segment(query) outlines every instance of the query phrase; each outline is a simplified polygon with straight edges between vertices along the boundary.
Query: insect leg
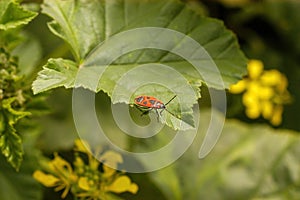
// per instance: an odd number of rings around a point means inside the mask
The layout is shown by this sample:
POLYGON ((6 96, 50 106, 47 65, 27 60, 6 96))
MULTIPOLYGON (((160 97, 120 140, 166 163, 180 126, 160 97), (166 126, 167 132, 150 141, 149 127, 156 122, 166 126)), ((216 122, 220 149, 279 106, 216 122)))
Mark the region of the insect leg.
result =
POLYGON ((141 116, 142 116, 149 113, 153 108, 151 108, 145 111, 143 111, 140 109, 142 112, 141 116))
POLYGON ((155 110, 157 114, 157 120, 159 123, 159 118, 161 113, 160 111, 160 114, 156 108, 155 110))
POLYGON ((146 110, 141 108, 141 107, 137 105, 133 105, 140 111, 141 111, 141 116, 142 116, 149 113, 150 110, 152 110, 152 108, 150 109, 147 108, 146 110))

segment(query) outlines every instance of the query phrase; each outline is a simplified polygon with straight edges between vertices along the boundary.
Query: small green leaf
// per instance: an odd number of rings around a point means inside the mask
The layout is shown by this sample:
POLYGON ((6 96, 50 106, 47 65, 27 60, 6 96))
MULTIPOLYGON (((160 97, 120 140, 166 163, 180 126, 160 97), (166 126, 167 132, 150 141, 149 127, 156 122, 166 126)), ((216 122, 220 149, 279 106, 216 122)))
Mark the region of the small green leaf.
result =
POLYGON ((9 163, 17 170, 18 170, 21 164, 23 159, 23 155, 22 142, 21 138, 17 133, 16 135, 16 131, 13 126, 9 125, 4 132, 1 133, 0 138, 0 146, 1 152, 6 158, 8 163, 9 163))
POLYGON ((19 111, 12 108, 12 103, 17 100, 14 96, 13 98, 4 99, 2 102, 2 109, 0 109, 0 117, 1 121, 0 128, 0 148, 1 152, 10 164, 17 170, 18 170, 22 162, 23 157, 23 153, 22 142, 20 135, 17 134, 15 127, 16 122, 20 119, 31 114, 32 113, 21 111, 19 111))
POLYGON ((6 30, 11 28, 15 28, 21 25, 27 24, 28 23, 37 16, 37 13, 32 11, 26 10, 16 2, 11 0, 1 0, 0 3, 0 30, 6 30))

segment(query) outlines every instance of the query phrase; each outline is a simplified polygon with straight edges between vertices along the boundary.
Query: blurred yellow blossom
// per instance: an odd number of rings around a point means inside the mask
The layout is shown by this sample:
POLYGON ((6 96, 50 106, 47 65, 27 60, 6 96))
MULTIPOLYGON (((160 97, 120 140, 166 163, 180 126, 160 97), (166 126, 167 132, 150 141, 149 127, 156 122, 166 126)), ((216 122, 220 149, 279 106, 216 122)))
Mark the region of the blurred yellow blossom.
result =
POLYGON ((84 141, 80 140, 75 140, 74 157, 73 166, 56 153, 54 155, 54 159, 46 163, 44 171, 36 170, 32 176, 46 187, 55 187, 55 191, 63 190, 61 197, 65 198, 70 191, 78 199, 90 199, 97 200, 108 199, 109 193, 115 193, 130 192, 134 194, 138 191, 138 187, 136 183, 131 182, 130 178, 123 173, 116 170, 118 164, 123 162, 123 158, 118 153, 111 151, 107 151, 95 156, 92 154, 90 146, 84 141), (82 157, 84 153, 86 156, 82 157), (99 160, 96 158, 99 157, 99 160))
POLYGON ((119 176, 112 184, 106 187, 106 190, 113 192, 120 193, 128 191, 132 193, 136 193, 138 189, 138 187, 134 182, 133 184, 129 178, 130 177, 124 176, 119 176))
POLYGON ((244 91, 242 101, 246 108, 245 112, 248 117, 253 119, 257 118, 262 115, 265 119, 269 120, 271 124, 275 125, 279 125, 282 121, 283 105, 289 103, 292 98, 287 90, 288 83, 287 79, 283 74, 276 70, 265 70, 262 62, 258 60, 250 60, 247 67, 248 71, 248 76, 242 80, 235 84, 231 86, 229 91, 234 94, 243 93, 244 91))

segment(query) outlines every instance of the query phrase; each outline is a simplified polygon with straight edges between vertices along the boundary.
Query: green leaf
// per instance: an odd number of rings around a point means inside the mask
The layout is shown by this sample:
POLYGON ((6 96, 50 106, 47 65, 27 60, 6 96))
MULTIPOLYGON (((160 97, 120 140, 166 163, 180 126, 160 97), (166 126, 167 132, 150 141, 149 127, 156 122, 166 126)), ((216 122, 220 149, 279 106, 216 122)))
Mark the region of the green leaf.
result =
MULTIPOLYGON (((238 47, 235 36, 231 32, 226 29, 220 21, 200 16, 199 14, 190 9, 185 5, 176 1, 171 0, 153 3, 154 2, 139 2, 130 0, 116 1, 99 1, 95 2, 71 1, 66 1, 62 2, 55 0, 44 2, 43 8, 43 12, 54 19, 49 25, 52 32, 60 37, 70 44, 72 50, 77 61, 93 62, 93 59, 97 59, 97 65, 101 65, 106 64, 103 55, 95 56, 89 55, 89 60, 85 61, 88 54, 102 47, 100 43, 123 31, 143 27, 161 27, 176 30, 191 37, 202 45, 210 55, 217 65, 222 75, 226 87, 235 82, 246 73, 246 59, 238 47)), ((159 61, 159 63, 169 62, 173 62, 181 67, 186 65, 188 62, 167 52, 155 52, 151 51, 143 55, 139 52, 125 56, 117 65, 120 68, 122 64, 153 63, 159 61)), ((209 66, 202 66, 204 72, 213 73, 210 69, 205 68, 209 66)), ((122 50, 112 46, 112 50, 121 52, 122 50)), ((210 84, 220 85, 209 79, 212 83, 210 84)), ((174 41, 174 48, 179 42, 174 41)), ((146 37, 138 43, 145 42, 146 37)), ((129 39, 140 39, 133 36, 129 39)), ((126 46, 125 39, 122 46, 126 46)), ((196 72, 192 70, 190 74, 196 72)), ((117 73, 119 69, 115 71, 117 73)))
MULTIPOLYGON (((199 134, 191 147, 181 158, 171 165, 161 170, 149 174, 152 179, 169 199, 212 199, 216 200, 237 199, 298 199, 300 194, 299 192, 300 174, 299 168, 300 164, 299 151, 300 153, 300 142, 299 133, 286 130, 276 130, 264 125, 249 125, 233 120, 227 120, 222 133, 218 142, 210 154, 203 159, 198 158, 199 151, 203 138, 203 134, 199 134)), ((200 133, 204 133, 209 123, 210 115, 208 112, 201 112, 200 133)), ((158 141, 164 141, 168 134, 161 134, 161 138, 154 143, 148 143, 138 146, 142 152, 148 152, 150 147, 154 145, 157 146, 158 141)), ((150 163, 144 162, 143 164, 146 166, 150 163)), ((161 157, 158 159, 165 159, 161 157)))
POLYGON ((5 30, 18 27, 18 26, 23 25, 28 23, 37 16, 37 13, 32 11, 26 10, 16 2, 11 0, 2 0, 0 3, 0 30, 5 30))
POLYGON ((24 75, 28 75, 29 76, 36 68, 39 61, 41 60, 43 51, 40 43, 36 37, 31 34, 22 32, 22 37, 24 37, 20 44, 15 48, 14 49, 12 53, 14 56, 18 57, 18 65, 19 73, 24 75))
POLYGON ((66 88, 70 88, 74 86, 74 81, 76 76, 77 70, 76 64, 73 61, 61 59, 50 59, 47 63, 43 68, 43 70, 38 73, 38 77, 36 81, 33 82, 32 86, 34 94, 35 94, 55 88, 63 86, 66 88))
POLYGON ((1 121, 0 128, 0 148, 1 152, 10 164, 17 170, 19 170, 19 168, 22 162, 23 157, 23 153, 22 142, 20 135, 17 134, 15 127, 16 122, 20 119, 31 114, 32 113, 21 111, 19 111, 12 108, 12 103, 17 99, 13 97, 13 98, 4 99, 2 102, 2 108, 0 111, 0 117, 1 121))
POLYGON ((38 136, 37 131, 32 129, 23 129, 24 132, 26 132, 24 139, 23 138, 24 144, 24 149, 25 153, 23 161, 19 171, 17 173, 6 161, 4 156, 0 155, 0 200, 38 200, 42 199, 42 188, 40 184, 32 178, 33 171, 37 169, 38 165, 38 161, 41 157, 40 153, 35 147, 36 143, 36 139, 38 136))
POLYGON ((180 101, 181 108, 170 105, 170 110, 176 111, 175 117, 166 112, 164 122, 174 129, 179 129, 179 125, 183 122, 183 127, 193 127, 192 107, 201 96, 199 88, 202 82, 213 88, 222 89, 227 88, 241 78, 246 72, 246 59, 240 50, 235 37, 232 32, 228 31, 220 21, 202 16, 184 4, 174 0, 154 2, 150 1, 119 0, 99 1, 64 1, 52 0, 43 2, 42 11, 54 20, 48 24, 51 31, 69 44, 77 63, 50 60, 33 83, 34 94, 62 86, 67 88, 80 86, 91 90, 95 92, 104 91, 111 97, 113 103, 123 102, 129 104, 133 104, 133 98, 140 94, 153 96, 161 100, 165 103, 176 93, 180 101), (139 87, 146 83, 149 87, 139 87), (163 90, 159 85, 166 86, 163 90), (63 68, 61 62, 65 64, 63 68))

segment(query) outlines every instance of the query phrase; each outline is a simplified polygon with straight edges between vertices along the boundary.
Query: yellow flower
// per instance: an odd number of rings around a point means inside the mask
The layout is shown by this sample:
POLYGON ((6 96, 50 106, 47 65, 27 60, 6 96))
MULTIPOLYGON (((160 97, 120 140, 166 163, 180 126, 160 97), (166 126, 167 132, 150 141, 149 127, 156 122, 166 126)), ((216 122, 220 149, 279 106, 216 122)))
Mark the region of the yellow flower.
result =
POLYGON ((33 177, 42 184, 47 187, 55 187, 55 191, 63 190, 61 197, 65 198, 70 190, 73 194, 73 195, 80 199, 89 199, 98 200, 107 199, 107 193, 113 192, 115 193, 130 192, 135 194, 139 187, 134 183, 131 182, 130 178, 123 174, 125 172, 118 172, 116 169, 118 164, 123 162, 123 159, 121 155, 112 151, 106 151, 101 155, 99 160, 95 157, 94 157, 88 144, 84 141, 76 140, 74 150, 74 159, 73 166, 56 153, 54 153, 54 159, 48 162, 44 169, 49 173, 38 170, 33 173, 33 177), (84 153, 88 159, 87 161, 81 157, 84 153), (100 162, 103 162, 102 166, 100 162))
POLYGON ((248 71, 248 77, 247 77, 235 84, 230 87, 229 91, 234 94, 240 93, 244 92, 243 95, 242 101, 245 106, 245 112, 248 117, 252 119, 256 119, 261 115, 266 119, 270 121, 270 123, 276 126, 280 124, 282 120, 283 105, 290 102, 291 97, 287 89, 288 82, 286 77, 277 70, 263 70, 263 63, 258 60, 250 60, 247 67, 248 71))
POLYGON ((54 153, 54 158, 52 161, 48 162, 48 169, 51 171, 52 175, 48 175, 38 170, 33 174, 34 178, 40 182, 47 187, 56 187, 55 190, 56 191, 64 190, 61 196, 62 198, 66 197, 71 187, 72 183, 76 182, 77 181, 77 177, 73 172, 71 165, 57 154, 58 153, 54 153), (55 185, 51 184, 51 180, 53 184, 55 179, 55 185))
POLYGON ((129 177, 122 175, 124 176, 119 176, 112 184, 106 187, 106 190, 109 191, 117 193, 127 192, 126 191, 130 192, 134 194, 136 194, 138 190, 138 186, 134 183, 132 183, 129 177))

